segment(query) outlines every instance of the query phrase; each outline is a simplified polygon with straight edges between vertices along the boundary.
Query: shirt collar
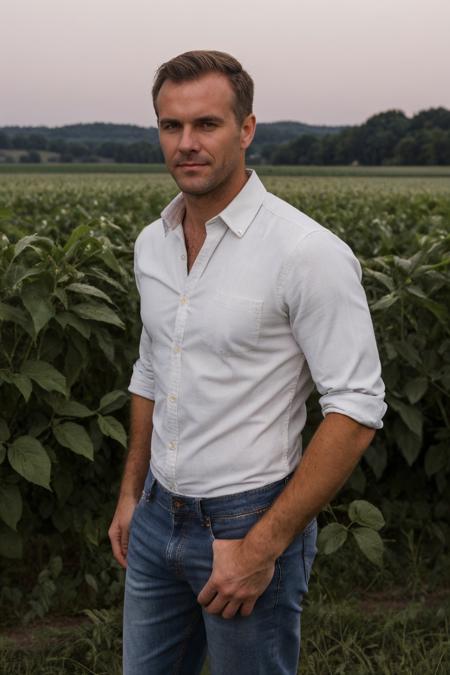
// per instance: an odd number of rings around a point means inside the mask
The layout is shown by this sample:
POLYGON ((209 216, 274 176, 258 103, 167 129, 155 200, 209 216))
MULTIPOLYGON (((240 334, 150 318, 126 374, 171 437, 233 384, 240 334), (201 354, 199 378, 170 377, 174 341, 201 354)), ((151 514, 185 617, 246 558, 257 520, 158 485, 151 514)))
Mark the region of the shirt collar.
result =
MULTIPOLYGON (((206 225, 220 218, 233 232, 239 239, 243 236, 259 210, 266 194, 266 190, 261 181, 254 170, 247 170, 249 178, 241 190, 227 206, 218 214, 209 220, 206 225)), ((167 206, 161 213, 163 223, 166 237, 170 230, 174 229, 182 222, 185 210, 183 194, 179 193, 167 206)))

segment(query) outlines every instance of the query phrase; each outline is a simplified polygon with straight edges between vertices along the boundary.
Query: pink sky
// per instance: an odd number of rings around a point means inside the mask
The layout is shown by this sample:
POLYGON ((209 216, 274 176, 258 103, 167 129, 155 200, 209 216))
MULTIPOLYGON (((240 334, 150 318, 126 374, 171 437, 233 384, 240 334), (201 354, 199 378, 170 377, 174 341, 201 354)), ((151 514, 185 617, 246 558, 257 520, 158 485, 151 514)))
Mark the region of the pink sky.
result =
POLYGON ((259 121, 296 120, 316 124, 358 124, 376 112, 397 107, 410 115, 422 109, 441 105, 450 108, 450 0, 279 0, 275 2, 228 0, 79 0, 2 0, 0 54, 1 70, 0 125, 58 125, 98 121, 155 125, 150 93, 154 71, 160 63, 185 50, 211 48, 229 52, 239 59, 255 80, 255 112, 259 121))

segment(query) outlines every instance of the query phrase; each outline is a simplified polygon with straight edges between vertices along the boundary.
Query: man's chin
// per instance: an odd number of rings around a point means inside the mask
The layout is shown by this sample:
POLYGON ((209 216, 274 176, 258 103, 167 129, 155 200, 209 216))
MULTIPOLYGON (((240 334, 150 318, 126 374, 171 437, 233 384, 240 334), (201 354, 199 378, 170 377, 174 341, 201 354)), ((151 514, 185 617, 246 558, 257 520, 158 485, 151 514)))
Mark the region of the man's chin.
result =
POLYGON ((173 177, 179 188, 182 192, 186 194, 195 196, 199 196, 207 194, 214 189, 214 185, 211 182, 192 179, 187 179, 186 177, 180 178, 179 176, 173 175, 173 177))

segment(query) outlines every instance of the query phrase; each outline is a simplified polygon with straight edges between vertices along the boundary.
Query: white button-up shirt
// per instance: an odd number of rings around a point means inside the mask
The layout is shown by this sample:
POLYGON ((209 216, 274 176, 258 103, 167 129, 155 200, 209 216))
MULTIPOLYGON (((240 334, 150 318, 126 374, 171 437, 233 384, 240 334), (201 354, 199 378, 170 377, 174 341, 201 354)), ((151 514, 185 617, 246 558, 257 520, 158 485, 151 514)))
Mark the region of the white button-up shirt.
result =
POLYGON ((141 299, 142 332, 139 357, 134 366, 129 391, 155 401, 151 445, 151 467, 155 477, 168 489, 188 496, 211 497, 257 488, 284 477, 298 465, 302 451, 302 432, 306 419, 305 402, 314 385, 318 388, 323 415, 332 412, 342 413, 367 426, 379 429, 386 408, 378 354, 368 305, 361 283, 361 266, 349 247, 333 233, 265 189, 254 171, 243 188, 222 212, 206 223, 206 239, 189 273, 182 222, 184 213, 183 194, 179 194, 162 213, 162 218, 143 229, 135 244, 135 276, 141 299))

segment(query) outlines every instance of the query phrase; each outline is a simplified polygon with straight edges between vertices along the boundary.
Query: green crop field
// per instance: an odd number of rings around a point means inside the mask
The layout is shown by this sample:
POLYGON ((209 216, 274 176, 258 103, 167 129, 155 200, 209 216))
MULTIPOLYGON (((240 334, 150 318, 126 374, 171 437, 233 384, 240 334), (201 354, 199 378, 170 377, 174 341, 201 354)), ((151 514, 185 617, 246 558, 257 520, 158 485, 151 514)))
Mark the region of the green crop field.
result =
MULTIPOLYGON (((124 575, 111 557, 107 532, 115 504, 126 442, 128 381, 141 327, 132 271, 133 241, 142 227, 153 221, 177 190, 169 175, 138 166, 139 173, 119 173, 130 168, 114 165, 114 173, 83 173, 77 165, 70 174, 55 166, 50 173, 0 169, 0 606, 0 673, 120 673, 120 607, 124 575)), ((266 187, 332 230, 350 244, 360 260, 379 347, 389 408, 384 425, 341 494, 320 516, 319 552, 304 615, 304 655, 301 673, 387 673, 446 673, 450 671, 450 521, 448 505, 450 501, 450 330, 449 325, 450 265, 450 171, 445 167, 364 170, 359 167, 291 171, 264 167, 260 172, 266 187)), ((319 419, 316 397, 311 396, 307 439, 319 419)))

